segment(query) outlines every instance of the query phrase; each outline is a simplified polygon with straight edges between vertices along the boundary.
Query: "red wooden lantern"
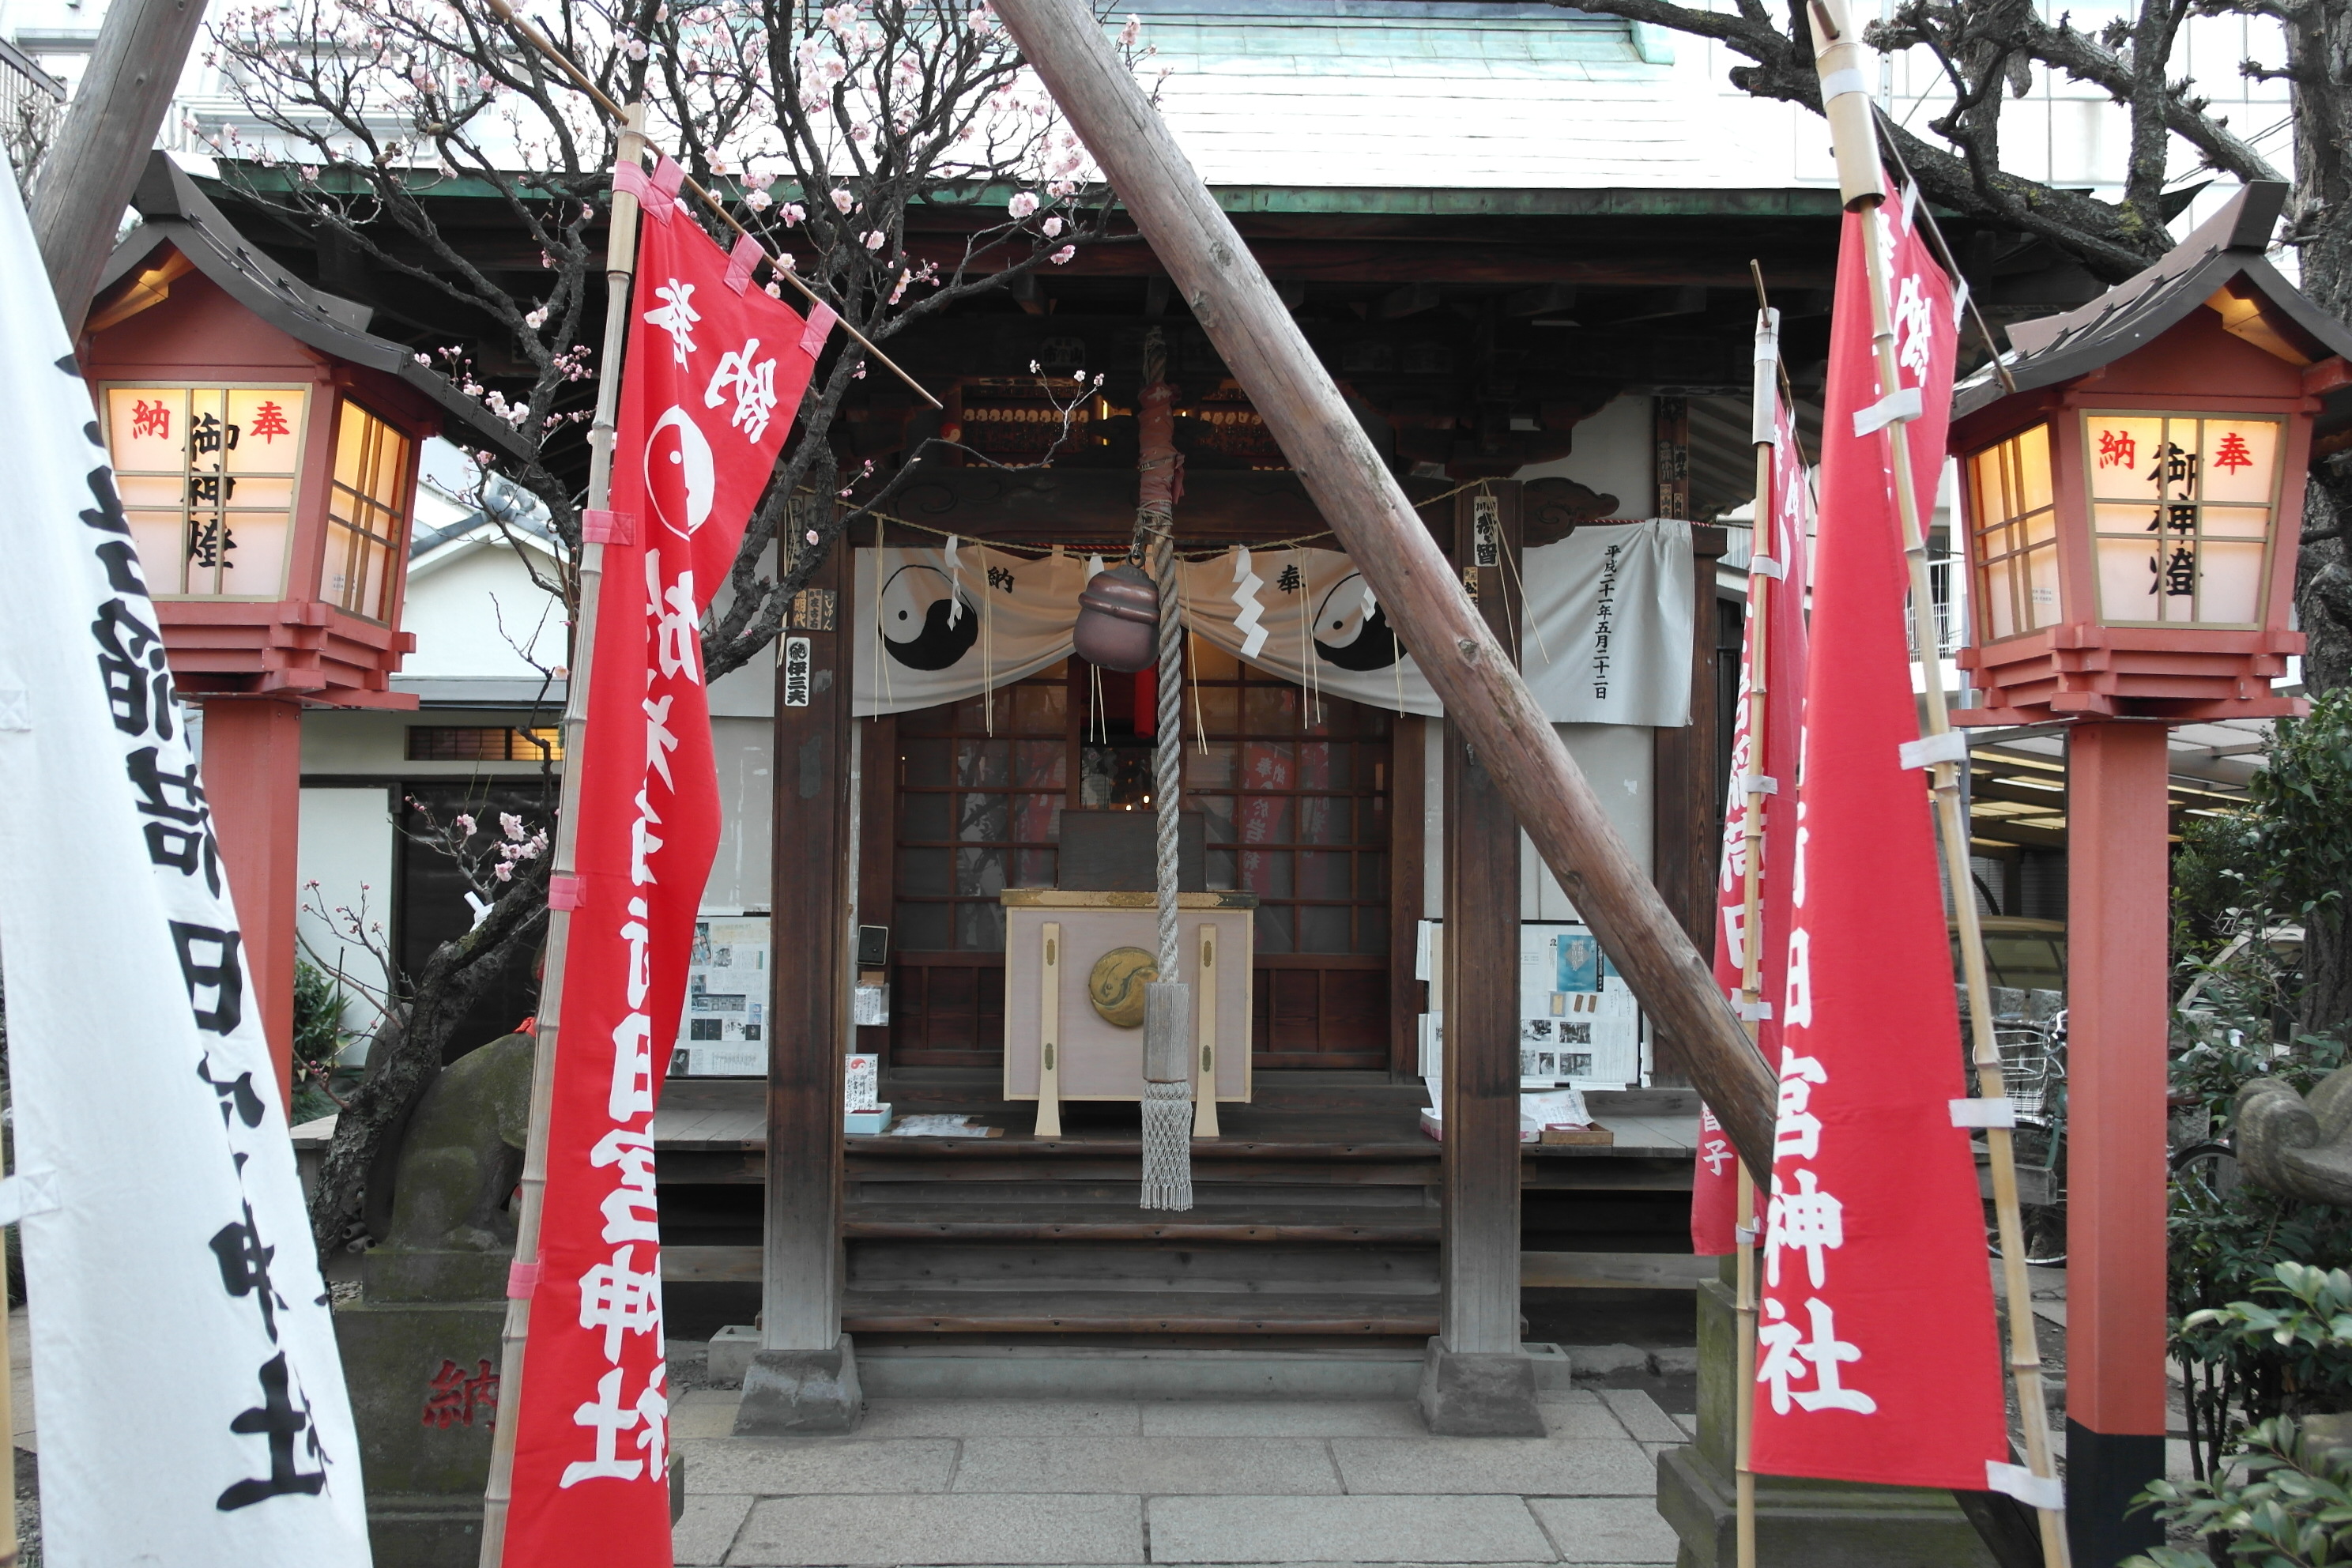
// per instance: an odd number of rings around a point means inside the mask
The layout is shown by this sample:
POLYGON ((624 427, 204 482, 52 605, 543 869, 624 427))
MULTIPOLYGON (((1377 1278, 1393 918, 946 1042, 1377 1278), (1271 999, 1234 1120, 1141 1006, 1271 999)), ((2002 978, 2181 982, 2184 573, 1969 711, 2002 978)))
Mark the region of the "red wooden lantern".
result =
POLYGON ((398 629, 421 442, 455 418, 470 442, 520 452, 513 432, 417 361, 410 348, 367 333, 368 308, 309 288, 241 237, 182 170, 156 153, 133 198, 144 219, 110 258, 78 348, 179 691, 204 705, 203 775, 268 1038, 288 1084, 298 879, 300 713, 305 706, 415 708, 417 699, 388 685, 415 638, 398 629))
POLYGON ((1955 717, 1972 723, 2019 723, 2067 716, 2159 718, 2180 721, 2293 713, 2296 704, 2270 689, 2305 639, 2288 627, 2305 473, 2323 395, 2346 386, 2352 334, 2308 303, 2263 258, 2284 187, 2253 185, 2156 267, 2070 314, 2011 326, 2013 394, 1983 374, 1960 389, 1950 439, 1959 461, 1970 608, 1969 644, 1958 656, 1985 703, 1955 717))
POLYGON ((2297 712, 2300 703, 2271 687, 2305 639, 2289 626, 2305 475, 2315 440, 2352 425, 2352 332, 2306 302, 2264 259, 2285 187, 2252 185, 2159 263, 2071 314, 2011 327, 2012 392, 1982 374, 1959 390, 1949 439, 1959 459, 1971 628, 1959 661, 1986 701, 1954 717, 1979 725, 2068 720, 2068 1523, 2076 1561, 2109 1563, 2161 1541, 2161 1526, 2126 1502, 2165 1471, 2168 724, 2297 712))

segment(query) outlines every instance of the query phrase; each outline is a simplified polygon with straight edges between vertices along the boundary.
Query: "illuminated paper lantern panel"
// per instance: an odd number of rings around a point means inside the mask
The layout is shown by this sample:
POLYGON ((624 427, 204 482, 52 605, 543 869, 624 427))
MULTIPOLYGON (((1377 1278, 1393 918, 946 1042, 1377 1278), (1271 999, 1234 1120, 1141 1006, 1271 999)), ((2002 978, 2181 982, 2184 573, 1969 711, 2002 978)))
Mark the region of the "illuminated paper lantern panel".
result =
POLYGON ((110 258, 79 349, 176 680, 191 697, 276 697, 332 706, 414 707, 414 696, 391 691, 388 679, 415 639, 398 628, 422 442, 449 423, 466 443, 516 449, 514 433, 424 365, 407 346, 366 332, 367 308, 308 287, 241 239, 183 171, 157 153, 133 199, 144 219, 110 258))
POLYGON ((2032 722, 2069 716, 2199 720, 2294 713, 2300 705, 2271 689, 2305 641, 2290 626, 2295 556, 2315 426, 2352 434, 2351 333, 2305 301, 2263 258, 2284 188, 2252 185, 2155 267, 2071 314, 2011 326, 2012 394, 1983 372, 1958 389, 1950 446, 1961 463, 1962 543, 1969 572, 1969 641, 1958 658, 1984 700, 1958 718, 1975 724, 2032 722))

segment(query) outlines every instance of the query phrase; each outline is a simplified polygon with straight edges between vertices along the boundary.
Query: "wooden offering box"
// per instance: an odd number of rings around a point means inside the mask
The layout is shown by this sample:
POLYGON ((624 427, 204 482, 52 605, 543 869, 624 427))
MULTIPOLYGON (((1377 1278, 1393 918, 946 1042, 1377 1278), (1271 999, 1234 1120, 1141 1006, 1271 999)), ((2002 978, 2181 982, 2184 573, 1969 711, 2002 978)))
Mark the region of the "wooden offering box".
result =
MULTIPOLYGON (((1124 948, 1157 951, 1157 915, 1152 893, 1011 889, 1000 895, 1007 912, 1004 1063, 1004 1098, 1039 1102, 1038 1136, 1058 1136, 1060 1100, 1141 1100, 1143 1030, 1112 1022, 1098 1012, 1089 994, 1089 978, 1105 955, 1124 948)), ((1215 1136, 1215 1101, 1249 1101, 1254 895, 1241 891, 1180 894, 1181 977, 1192 987, 1196 1136, 1215 1136)))

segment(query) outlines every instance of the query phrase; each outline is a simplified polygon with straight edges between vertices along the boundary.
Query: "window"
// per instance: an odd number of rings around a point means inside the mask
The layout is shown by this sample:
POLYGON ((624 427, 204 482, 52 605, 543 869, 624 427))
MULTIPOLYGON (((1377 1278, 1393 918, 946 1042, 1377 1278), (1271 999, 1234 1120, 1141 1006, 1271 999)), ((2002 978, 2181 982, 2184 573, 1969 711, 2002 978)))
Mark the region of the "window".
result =
POLYGON ((895 945, 903 952, 1002 952, 1005 921, 998 896, 1005 887, 1052 887, 1055 880, 1059 813, 1069 789, 1068 665, 1065 663, 988 697, 904 714, 900 720, 895 945))
POLYGON ((332 480, 329 493, 327 538, 320 584, 320 596, 352 614, 380 622, 389 622, 399 555, 406 544, 412 442, 399 430, 347 398, 341 407, 332 480))
POLYGON ((1391 716, 1382 710, 1304 691, 1192 638, 1195 677, 1186 713, 1185 805, 1205 814, 1208 885, 1256 892, 1255 944, 1259 954, 1316 953, 1384 954, 1388 950, 1388 769, 1391 749, 1391 716))
POLYGON ((1973 525, 1979 541, 1980 635, 1987 642, 2025 634, 2060 621, 2061 603, 2049 427, 2039 425, 1968 458, 1973 525))
POLYGON ((561 728, 410 726, 406 731, 406 759, 412 761, 449 762, 519 762, 562 761, 563 752, 561 728))
POLYGON ((301 460, 308 391, 299 387, 112 385, 105 388, 108 442, 123 505, 150 590, 157 596, 206 596, 274 600, 283 597, 297 475, 301 460))

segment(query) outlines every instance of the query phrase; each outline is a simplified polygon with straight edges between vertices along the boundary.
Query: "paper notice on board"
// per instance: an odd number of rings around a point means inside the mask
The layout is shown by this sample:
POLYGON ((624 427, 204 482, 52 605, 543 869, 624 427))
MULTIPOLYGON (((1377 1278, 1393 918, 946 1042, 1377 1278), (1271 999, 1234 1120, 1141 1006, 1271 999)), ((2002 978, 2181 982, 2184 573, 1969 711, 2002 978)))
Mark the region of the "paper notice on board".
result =
POLYGON ((763 916, 698 919, 689 961, 688 990, 671 1069, 672 1076, 764 1076, 769 1067, 764 1017, 769 1005, 769 919, 763 916))

